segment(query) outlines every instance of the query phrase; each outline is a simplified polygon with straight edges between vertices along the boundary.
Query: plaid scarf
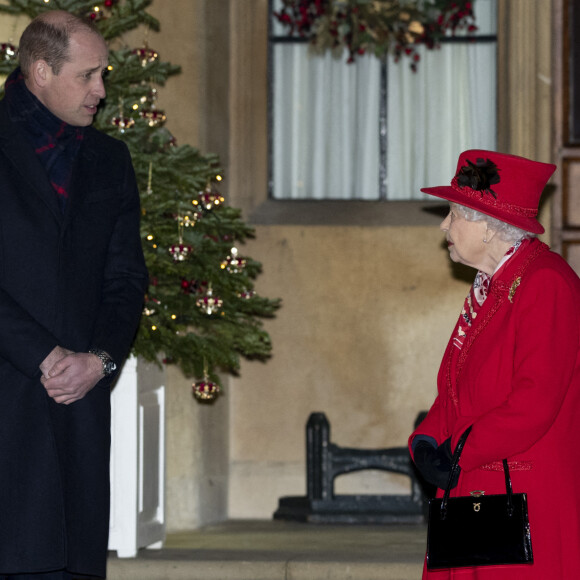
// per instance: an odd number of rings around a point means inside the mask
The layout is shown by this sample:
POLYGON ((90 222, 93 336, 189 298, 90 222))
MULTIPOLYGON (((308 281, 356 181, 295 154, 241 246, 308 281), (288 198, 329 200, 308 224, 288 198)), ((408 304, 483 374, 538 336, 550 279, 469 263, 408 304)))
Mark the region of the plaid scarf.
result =
POLYGON ((5 85, 5 97, 7 101, 11 120, 20 124, 29 138, 35 152, 45 169, 51 183, 57 194, 60 208, 64 212, 68 198, 74 163, 84 136, 84 128, 71 126, 53 115, 26 87, 20 68, 17 68, 8 78, 5 85))

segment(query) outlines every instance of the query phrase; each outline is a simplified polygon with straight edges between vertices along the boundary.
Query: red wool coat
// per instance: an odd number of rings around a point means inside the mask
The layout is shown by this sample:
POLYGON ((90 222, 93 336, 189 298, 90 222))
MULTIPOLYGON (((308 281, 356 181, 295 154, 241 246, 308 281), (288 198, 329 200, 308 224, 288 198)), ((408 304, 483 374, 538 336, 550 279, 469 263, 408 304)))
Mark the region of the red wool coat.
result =
POLYGON ((426 418, 411 436, 426 434, 441 442, 452 436, 452 449, 468 425, 474 425, 460 459, 461 473, 458 486, 452 491, 452 496, 467 496, 471 490, 485 490, 486 494, 506 493, 501 460, 508 457, 514 493, 527 492, 534 561, 532 565, 481 567, 448 570, 424 571, 423 578, 429 580, 466 579, 493 580, 576 580, 580 573, 580 447, 578 442, 580 431, 580 280, 564 260, 539 241, 535 240, 515 254, 492 280, 488 296, 471 327, 456 363, 452 365, 452 340, 448 344, 438 375, 438 395, 426 418))

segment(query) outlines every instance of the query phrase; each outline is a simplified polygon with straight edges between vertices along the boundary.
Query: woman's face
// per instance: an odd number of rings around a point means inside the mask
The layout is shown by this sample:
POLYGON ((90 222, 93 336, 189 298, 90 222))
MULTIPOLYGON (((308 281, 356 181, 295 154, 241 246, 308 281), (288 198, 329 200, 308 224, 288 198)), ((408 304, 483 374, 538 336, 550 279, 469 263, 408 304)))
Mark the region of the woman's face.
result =
POLYGON ((445 232, 451 259, 455 262, 458 262, 479 269, 486 264, 487 246, 484 241, 487 229, 487 223, 484 221, 468 221, 458 212, 456 204, 450 202, 450 212, 440 225, 440 229, 445 232))

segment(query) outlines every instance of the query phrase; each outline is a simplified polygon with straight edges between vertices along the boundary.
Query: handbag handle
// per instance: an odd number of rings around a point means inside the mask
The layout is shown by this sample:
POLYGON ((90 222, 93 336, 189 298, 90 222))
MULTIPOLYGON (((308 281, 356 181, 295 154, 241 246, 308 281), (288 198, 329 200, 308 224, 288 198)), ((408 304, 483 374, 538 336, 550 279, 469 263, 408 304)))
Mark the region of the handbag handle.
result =
MULTIPOLYGON (((469 426, 461 436, 452 457, 452 463, 450 473, 441 504, 441 518, 445 519, 447 511, 447 505, 451 490, 451 486, 456 474, 461 453, 468 436, 471 432, 472 426, 469 426)), ((512 488, 507 459, 503 459, 503 465, 505 478, 507 502, 507 511, 509 516, 512 516, 514 509, 513 507, 512 488)))

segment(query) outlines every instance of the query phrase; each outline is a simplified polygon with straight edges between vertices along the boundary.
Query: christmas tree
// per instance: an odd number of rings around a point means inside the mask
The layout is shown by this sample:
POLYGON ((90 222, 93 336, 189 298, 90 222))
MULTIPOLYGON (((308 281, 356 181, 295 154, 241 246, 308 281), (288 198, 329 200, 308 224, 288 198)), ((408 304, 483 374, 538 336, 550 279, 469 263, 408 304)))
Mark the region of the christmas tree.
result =
MULTIPOLYGON (((126 142, 131 152, 140 191, 142 209, 141 236, 150 278, 143 314, 132 352, 148 360, 179 365, 185 375, 197 378, 193 388, 197 400, 213 400, 219 391, 219 372, 237 373, 241 357, 266 360, 272 350, 269 336, 262 328, 262 318, 273 316, 281 301, 258 296, 254 290, 254 282, 262 266, 250 257, 241 255, 238 246, 255 233, 242 219, 240 211, 228 205, 218 189, 221 177, 218 157, 203 154, 192 146, 179 144, 165 127, 166 114, 157 107, 157 88, 180 71, 179 67, 160 60, 159 55, 146 44, 137 48, 124 46, 121 34, 142 25, 159 31, 159 22, 145 10, 154 0, 9 0, 0 6, 0 13, 33 17, 48 10, 64 10, 92 19, 110 45, 109 68, 106 78, 107 99, 102 103, 94 124, 96 128, 126 142)), ((7 41, 0 45, 0 74, 8 75, 15 67, 17 48, 7 41)))

